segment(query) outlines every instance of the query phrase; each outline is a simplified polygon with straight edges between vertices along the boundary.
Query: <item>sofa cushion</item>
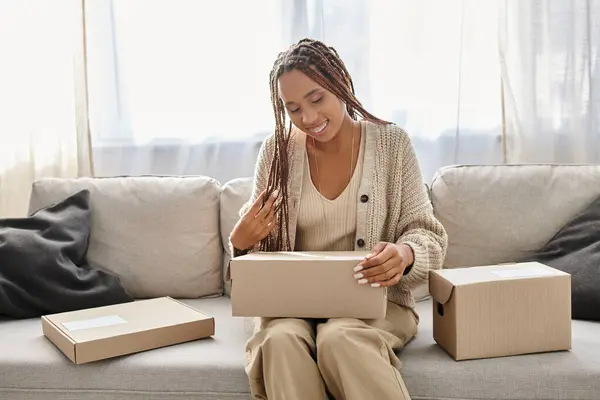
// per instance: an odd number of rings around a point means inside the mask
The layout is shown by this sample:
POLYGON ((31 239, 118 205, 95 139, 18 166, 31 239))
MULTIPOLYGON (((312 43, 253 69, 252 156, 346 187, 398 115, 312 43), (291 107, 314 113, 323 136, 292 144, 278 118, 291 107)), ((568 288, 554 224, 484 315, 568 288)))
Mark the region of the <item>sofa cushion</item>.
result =
POLYGON ((88 254, 88 261, 92 267, 112 272, 119 276, 124 287, 135 298, 167 296, 189 298, 217 295, 222 293, 221 267, 222 263, 222 248, 219 231, 219 185, 215 180, 204 177, 121 177, 117 178, 43 179, 33 185, 29 210, 34 211, 82 189, 87 189, 91 192, 92 212, 91 233, 88 254))
MULTIPOLYGON (((250 399, 248 382, 244 371, 245 343, 251 332, 245 324, 245 318, 231 317, 230 300, 226 297, 183 301, 213 316, 216 316, 215 337, 117 358, 76 366, 42 336, 39 319, 0 322, 2 337, 0 345, 0 398, 7 400, 47 400, 146 399, 250 399)), ((432 339, 432 314, 431 301, 416 304, 421 320, 417 337, 399 354, 404 367, 400 371, 414 400, 487 399, 600 399, 600 363, 600 323, 573 321, 573 351, 457 362, 453 361, 432 339)))
POLYGON ((500 165, 496 166, 457 166, 442 168, 432 182, 431 196, 435 214, 448 232, 449 243, 445 264, 446 268, 474 266, 517 261, 538 250, 546 243, 570 220, 595 198, 600 195, 600 166, 560 165, 500 165))
MULTIPOLYGON (((239 213, 242 207, 250 198, 253 185, 253 178, 237 178, 224 184, 221 191, 220 207, 221 238, 224 248, 223 271, 224 278, 231 257, 229 245, 229 237, 232 231, 239 219, 239 213)), ((229 296, 231 288, 230 282, 224 281, 224 291, 229 296)))
POLYGON ((88 190, 82 190, 62 200, 27 217, 0 219, 0 314, 15 318, 24 318, 37 317, 50 313, 56 313, 132 301, 121 285, 117 277, 104 271, 90 268, 86 260, 91 217, 90 196, 88 190))
POLYGON ((572 318, 600 321, 600 196, 590 204, 586 207, 572 220, 567 223, 545 246, 526 260, 537 261, 557 269, 571 274, 572 303, 572 318))

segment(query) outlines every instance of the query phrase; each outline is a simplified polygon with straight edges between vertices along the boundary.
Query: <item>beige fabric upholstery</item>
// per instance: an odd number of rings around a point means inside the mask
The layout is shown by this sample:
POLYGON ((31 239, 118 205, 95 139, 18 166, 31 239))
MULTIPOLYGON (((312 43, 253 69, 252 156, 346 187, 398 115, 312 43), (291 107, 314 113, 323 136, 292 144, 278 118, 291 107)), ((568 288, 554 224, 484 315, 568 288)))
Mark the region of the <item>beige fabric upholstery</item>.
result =
POLYGON ((220 186, 215 180, 204 177, 121 177, 116 178, 44 179, 34 184, 31 197, 30 212, 49 205, 75 192, 85 188, 91 190, 92 208, 92 228, 88 256, 88 260, 92 266, 111 271, 119 276, 126 290, 136 298, 163 296, 193 298, 222 294, 221 268, 222 262, 222 247, 219 232, 219 202, 220 186))
POLYGON ((436 215, 448 232, 449 246, 445 263, 445 268, 482 265, 516 261, 545 244, 566 222, 577 214, 600 193, 600 166, 555 165, 503 165, 499 166, 458 166, 441 169, 432 182, 431 197, 436 215))
MULTIPOLYGON (((232 231, 238 221, 240 209, 250 199, 253 183, 253 178, 238 178, 224 184, 221 191, 220 206, 221 238, 224 247, 223 270, 224 275, 231 257, 228 241, 232 231)), ((224 291, 228 296, 230 293, 230 282, 224 282, 224 291)))

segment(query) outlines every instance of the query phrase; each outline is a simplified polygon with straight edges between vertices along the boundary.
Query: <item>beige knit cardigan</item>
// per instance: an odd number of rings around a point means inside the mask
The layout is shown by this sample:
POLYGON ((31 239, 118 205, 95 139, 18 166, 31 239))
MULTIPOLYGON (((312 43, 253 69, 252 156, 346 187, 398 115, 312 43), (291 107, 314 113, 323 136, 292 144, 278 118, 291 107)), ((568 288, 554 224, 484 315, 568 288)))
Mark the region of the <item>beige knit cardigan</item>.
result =
MULTIPOLYGON (((398 284, 388 289, 388 299, 398 304, 413 308, 415 304, 411 290, 428 281, 428 270, 441 268, 445 257, 448 240, 446 232, 440 222, 435 218, 415 153, 407 133, 395 125, 381 125, 364 121, 366 138, 364 151, 363 172, 358 193, 359 199, 357 209, 355 251, 369 250, 381 241, 406 244, 411 247, 414 253, 414 262, 408 274, 404 275, 398 284)), ((306 134, 294 128, 290 139, 289 154, 290 170, 288 186, 288 200, 290 241, 294 249, 298 212, 301 195, 306 148, 306 134)), ((272 158, 274 154, 274 135, 265 140, 260 149, 255 171, 253 189, 250 200, 240 209, 240 217, 252 205, 257 197, 266 187, 272 158)), ((231 254, 235 253, 229 242, 231 254)), ((229 280, 229 270, 225 275, 229 280)), ((256 245, 252 251, 258 250, 256 245)))

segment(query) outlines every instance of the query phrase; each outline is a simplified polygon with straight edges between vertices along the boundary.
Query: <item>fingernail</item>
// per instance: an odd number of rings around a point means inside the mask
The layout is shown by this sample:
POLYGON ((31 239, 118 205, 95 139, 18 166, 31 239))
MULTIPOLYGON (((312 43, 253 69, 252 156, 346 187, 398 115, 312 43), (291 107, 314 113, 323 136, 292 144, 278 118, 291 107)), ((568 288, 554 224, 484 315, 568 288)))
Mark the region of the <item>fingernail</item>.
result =
POLYGON ((372 257, 372 253, 368 253, 370 254, 367 254, 365 258, 368 259, 371 257, 372 257))
POLYGON ((276 199, 279 195, 279 189, 277 189, 273 192, 273 195, 276 199))
POLYGON ((354 275, 355 280, 356 279, 359 279, 364 277, 364 274, 362 273, 358 273, 354 275))
POLYGON ((360 284, 364 284, 368 283, 368 280, 366 279, 362 279, 358 280, 359 285, 360 284))
POLYGON ((354 272, 357 272, 363 270, 363 266, 361 265, 359 265, 353 268, 354 272))
POLYGON ((379 283, 372 283, 371 286, 372 287, 376 288, 381 286, 381 284, 379 283))

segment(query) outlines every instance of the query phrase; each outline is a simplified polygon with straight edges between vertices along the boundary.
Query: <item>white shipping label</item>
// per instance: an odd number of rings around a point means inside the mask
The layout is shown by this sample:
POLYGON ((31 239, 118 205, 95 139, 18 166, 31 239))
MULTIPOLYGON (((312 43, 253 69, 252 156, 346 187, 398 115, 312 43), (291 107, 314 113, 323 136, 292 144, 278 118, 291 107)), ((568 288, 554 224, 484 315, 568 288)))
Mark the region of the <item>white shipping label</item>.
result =
POLYGON ((502 278, 516 278, 527 277, 550 276, 557 274, 551 270, 546 269, 541 267, 531 267, 533 268, 513 269, 500 269, 492 271, 492 273, 502 278))
POLYGON ((123 324, 127 323, 127 321, 117 315, 110 315, 108 316, 74 321, 62 323, 65 328, 70 331, 74 331, 97 328, 102 327, 106 327, 123 324))

